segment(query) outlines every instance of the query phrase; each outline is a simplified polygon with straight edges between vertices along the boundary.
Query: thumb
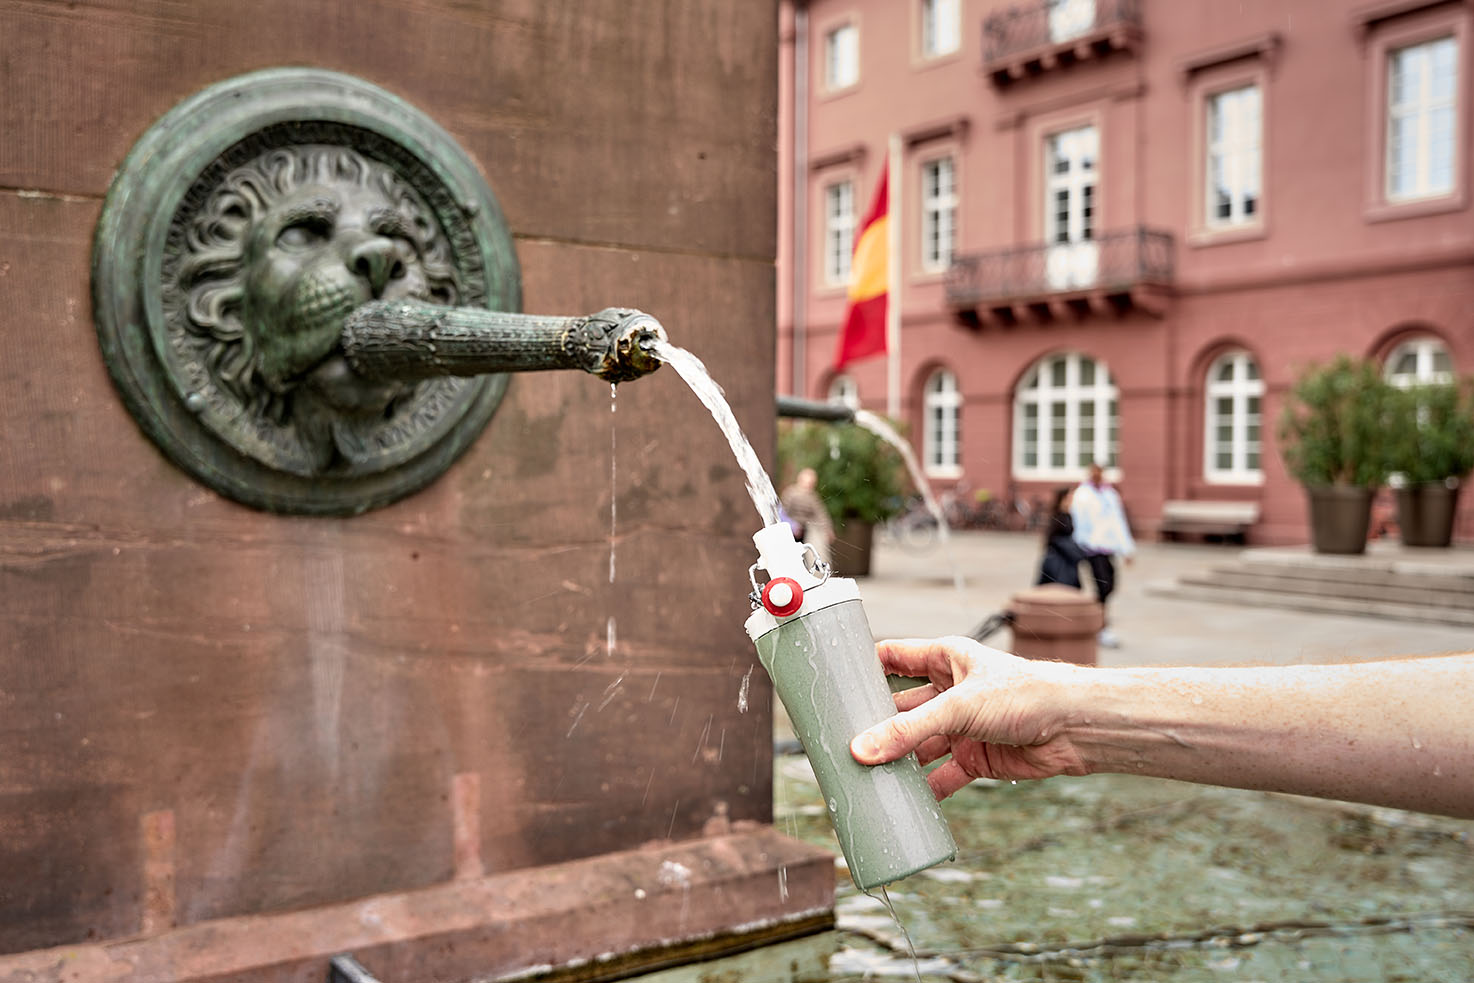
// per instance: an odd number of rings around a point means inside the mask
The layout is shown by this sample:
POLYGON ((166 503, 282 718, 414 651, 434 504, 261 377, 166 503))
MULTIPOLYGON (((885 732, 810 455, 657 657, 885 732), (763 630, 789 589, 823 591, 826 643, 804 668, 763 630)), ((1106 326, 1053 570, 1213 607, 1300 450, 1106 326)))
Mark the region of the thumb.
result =
POLYGON ((850 747, 852 755, 861 764, 874 765, 897 760, 914 750, 927 739, 937 735, 947 733, 946 724, 950 702, 943 697, 938 697, 914 709, 898 713, 863 731, 852 740, 850 747))

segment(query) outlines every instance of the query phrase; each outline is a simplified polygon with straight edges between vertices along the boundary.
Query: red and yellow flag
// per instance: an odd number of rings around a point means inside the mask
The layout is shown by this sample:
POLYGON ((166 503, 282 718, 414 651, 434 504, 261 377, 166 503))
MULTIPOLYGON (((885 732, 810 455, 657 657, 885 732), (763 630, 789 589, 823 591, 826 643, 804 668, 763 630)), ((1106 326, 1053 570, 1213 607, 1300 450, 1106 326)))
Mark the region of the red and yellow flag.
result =
POLYGON ((874 199, 855 240, 848 290, 849 304, 845 321, 839 337, 835 368, 843 368, 848 362, 887 351, 888 255, 888 165, 883 168, 874 199))

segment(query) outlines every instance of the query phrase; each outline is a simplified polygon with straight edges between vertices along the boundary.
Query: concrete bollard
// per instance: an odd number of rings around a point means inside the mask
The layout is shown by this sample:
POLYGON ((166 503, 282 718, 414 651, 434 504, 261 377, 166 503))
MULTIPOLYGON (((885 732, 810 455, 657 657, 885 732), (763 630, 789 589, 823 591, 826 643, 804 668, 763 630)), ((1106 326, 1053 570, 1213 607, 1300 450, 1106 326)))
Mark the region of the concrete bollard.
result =
POLYGON ((1103 605, 1082 590, 1058 584, 1047 584, 1020 591, 1010 599, 1009 609, 1012 614, 1013 652, 1023 657, 1092 666, 1097 665, 1097 635, 1104 626, 1103 605))

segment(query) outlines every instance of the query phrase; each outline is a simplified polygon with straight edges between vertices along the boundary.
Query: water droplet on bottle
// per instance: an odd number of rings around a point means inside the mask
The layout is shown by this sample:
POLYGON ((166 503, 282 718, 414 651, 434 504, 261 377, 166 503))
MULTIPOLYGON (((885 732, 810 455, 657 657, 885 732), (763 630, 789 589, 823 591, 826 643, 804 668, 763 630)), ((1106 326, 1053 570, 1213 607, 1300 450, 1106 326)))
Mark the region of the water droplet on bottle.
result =
POLYGON ((828 807, 831 812, 837 812, 837 801, 833 798, 828 799, 828 807))

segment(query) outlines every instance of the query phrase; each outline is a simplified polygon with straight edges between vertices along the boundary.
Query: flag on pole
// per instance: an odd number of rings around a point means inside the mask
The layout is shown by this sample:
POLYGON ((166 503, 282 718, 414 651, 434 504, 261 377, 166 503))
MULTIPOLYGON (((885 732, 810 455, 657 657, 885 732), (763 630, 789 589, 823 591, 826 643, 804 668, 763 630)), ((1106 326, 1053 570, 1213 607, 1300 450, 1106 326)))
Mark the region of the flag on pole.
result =
POLYGON ((850 361, 887 352, 887 318, 889 263, 888 165, 883 168, 875 196, 855 240, 848 289, 849 303, 836 354, 835 369, 841 369, 850 361))

